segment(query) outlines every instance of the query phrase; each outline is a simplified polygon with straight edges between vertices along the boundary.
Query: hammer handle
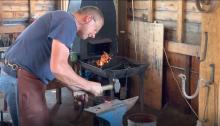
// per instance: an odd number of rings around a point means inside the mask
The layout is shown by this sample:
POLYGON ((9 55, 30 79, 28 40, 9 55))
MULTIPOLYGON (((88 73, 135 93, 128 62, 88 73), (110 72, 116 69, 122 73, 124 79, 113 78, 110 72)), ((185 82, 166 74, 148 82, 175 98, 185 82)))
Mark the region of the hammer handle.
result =
POLYGON ((113 88, 113 85, 109 84, 109 85, 102 86, 103 91, 110 90, 114 89, 113 88))

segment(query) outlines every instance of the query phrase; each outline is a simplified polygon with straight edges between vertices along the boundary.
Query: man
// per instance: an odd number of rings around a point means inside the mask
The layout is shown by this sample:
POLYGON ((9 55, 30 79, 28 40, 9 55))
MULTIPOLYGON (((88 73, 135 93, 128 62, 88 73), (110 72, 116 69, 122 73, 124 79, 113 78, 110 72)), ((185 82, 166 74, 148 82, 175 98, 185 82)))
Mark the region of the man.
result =
MULTIPOLYGON (((16 94, 15 92, 18 87, 18 108, 19 122, 20 126, 47 126, 51 125, 44 95, 46 85, 55 78, 59 80, 71 89, 79 88, 95 95, 96 96, 102 93, 102 88, 100 83, 89 81, 77 75, 68 63, 68 58, 72 44, 77 34, 81 39, 94 38, 96 34, 104 24, 104 20, 102 12, 97 7, 91 6, 86 6, 72 14, 67 13, 63 11, 56 11, 48 13, 36 20, 21 33, 16 40, 15 44, 6 52, 5 59, 5 64, 3 68, 5 75, 0 78, 0 79, 6 86, 9 82, 12 87, 4 88, 6 95, 11 96, 15 102, 16 94)), ((11 102, 9 97, 9 105, 12 109, 11 114, 16 116, 16 108, 14 108, 16 103, 11 102)), ((18 124, 15 116, 13 120, 16 126, 18 124)))

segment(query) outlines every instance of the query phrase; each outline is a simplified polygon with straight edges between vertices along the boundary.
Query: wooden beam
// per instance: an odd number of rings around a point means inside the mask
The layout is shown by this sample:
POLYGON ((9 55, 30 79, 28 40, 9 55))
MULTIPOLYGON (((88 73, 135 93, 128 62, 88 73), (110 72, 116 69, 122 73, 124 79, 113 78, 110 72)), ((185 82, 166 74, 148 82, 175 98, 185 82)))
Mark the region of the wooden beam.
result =
MULTIPOLYGON (((118 30, 119 32, 119 26, 118 23, 119 25, 118 20, 118 15, 119 7, 118 9, 119 3, 119 1, 117 0, 112 1, 114 2, 116 13, 116 34, 119 35, 118 30)), ((68 8, 67 7, 67 9, 68 9, 68 8)))
POLYGON ((184 18, 185 14, 184 12, 185 8, 185 2, 187 1, 183 0, 179 0, 178 3, 178 8, 177 13, 178 11, 177 16, 178 14, 177 19, 177 42, 178 42, 182 43, 183 41, 184 26, 184 22, 185 16, 184 18))
POLYGON ((205 82, 210 80, 212 74, 214 78, 214 82, 210 81, 211 83, 207 86, 201 86, 199 93, 199 119, 202 120, 206 120, 206 122, 202 125, 205 126, 219 126, 220 124, 220 101, 219 97, 220 93, 219 94, 220 88, 220 55, 219 57, 220 42, 219 44, 220 38, 219 34, 220 32, 220 27, 219 23, 220 21, 220 10, 219 5, 220 1, 216 1, 216 9, 209 13, 202 13, 202 33, 206 33, 207 31, 207 34, 202 34, 202 42, 201 47, 203 47, 202 44, 206 45, 205 43, 207 42, 206 57, 204 61, 200 62, 200 72, 199 76, 200 80, 203 80, 201 85, 204 85, 205 82), (215 69, 212 68, 213 64, 215 69))
POLYGON ((21 32, 25 29, 25 25, 1 25, 0 28, 0 33, 17 33, 21 32))
POLYGON ((148 22, 153 22, 154 20, 154 0, 149 0, 148 14, 148 22))
POLYGON ((166 43, 165 45, 166 49, 170 52, 181 54, 186 55, 199 57, 200 51, 200 46, 198 45, 192 45, 188 44, 175 42, 169 41, 168 42, 164 42, 166 43))
POLYGON ((2 23, 2 18, 3 20, 2 13, 3 13, 2 10, 2 1, 0 1, 0 26, 2 23))
POLYGON ((68 0, 58 0, 57 3, 57 9, 67 11, 69 2, 68 0))
POLYGON ((127 10, 126 12, 127 8, 127 3, 128 5, 127 1, 123 0, 119 0, 118 3, 118 26, 119 40, 118 44, 119 48, 119 55, 126 56, 127 58, 129 53, 126 51, 130 50, 127 48, 129 48, 128 44, 129 45, 126 40, 128 40, 127 31, 128 25, 127 10))
POLYGON ((35 14, 35 7, 36 1, 34 0, 28 0, 29 12, 28 11, 29 15, 29 21, 31 21, 35 14))
POLYGON ((0 47, 0 52, 5 52, 8 48, 9 47, 0 47))

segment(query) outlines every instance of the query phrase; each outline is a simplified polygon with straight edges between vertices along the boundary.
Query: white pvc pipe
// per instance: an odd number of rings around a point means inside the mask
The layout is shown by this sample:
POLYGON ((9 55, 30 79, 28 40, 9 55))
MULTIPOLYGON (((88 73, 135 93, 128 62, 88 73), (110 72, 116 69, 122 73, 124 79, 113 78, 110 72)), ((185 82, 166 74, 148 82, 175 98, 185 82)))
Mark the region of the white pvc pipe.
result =
POLYGON ((186 75, 182 74, 177 75, 182 79, 182 92, 185 98, 186 97, 188 99, 192 99, 196 97, 198 95, 200 86, 200 80, 198 80, 197 86, 196 90, 194 94, 190 96, 186 93, 185 87, 186 83, 185 85, 186 75))

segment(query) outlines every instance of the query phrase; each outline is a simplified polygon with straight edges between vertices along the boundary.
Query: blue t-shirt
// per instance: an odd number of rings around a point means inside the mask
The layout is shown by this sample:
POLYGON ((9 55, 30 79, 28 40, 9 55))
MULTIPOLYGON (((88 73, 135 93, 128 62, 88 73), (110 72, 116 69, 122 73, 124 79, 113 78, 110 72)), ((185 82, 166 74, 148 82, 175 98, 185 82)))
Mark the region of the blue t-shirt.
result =
POLYGON ((64 11, 53 11, 55 12, 50 12, 42 16, 30 25, 20 34, 16 40, 15 44, 6 52, 5 58, 9 60, 12 63, 18 64, 20 66, 35 75, 46 84, 55 78, 51 71, 50 67, 51 49, 52 45, 52 41, 53 39, 57 39, 58 40, 64 44, 70 49, 72 48, 72 44, 76 36, 76 27, 75 18, 70 14, 64 11))

